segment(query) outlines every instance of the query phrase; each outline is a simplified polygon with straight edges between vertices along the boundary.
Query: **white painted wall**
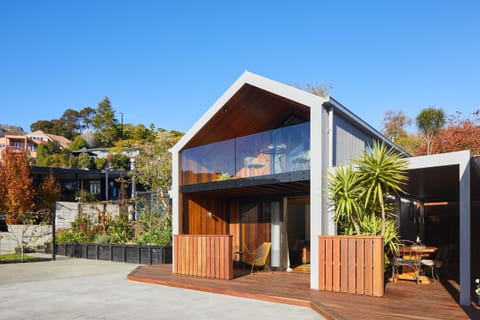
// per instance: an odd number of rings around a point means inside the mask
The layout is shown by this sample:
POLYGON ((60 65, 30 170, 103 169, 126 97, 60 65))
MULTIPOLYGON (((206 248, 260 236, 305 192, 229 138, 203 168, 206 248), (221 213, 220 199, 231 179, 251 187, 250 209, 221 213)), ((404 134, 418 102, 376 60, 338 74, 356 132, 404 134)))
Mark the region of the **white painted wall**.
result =
POLYGON ((15 248, 19 246, 19 242, 20 242, 22 238, 21 234, 24 233, 23 238, 23 242, 30 247, 35 247, 38 245, 42 245, 46 242, 51 241, 52 229, 52 225, 41 225, 43 226, 35 225, 34 226, 28 225, 9 225, 8 228, 9 232, 0 232, 0 254, 4 254, 11 253, 15 252, 15 248))
POLYGON ((98 219, 99 213, 106 213, 112 217, 116 217, 120 215, 120 207, 118 204, 108 203, 83 203, 83 204, 76 202, 57 202, 56 207, 56 221, 55 221, 57 229, 67 229, 71 227, 71 223, 77 218, 80 211, 85 215, 89 216, 92 222, 97 223, 98 219))

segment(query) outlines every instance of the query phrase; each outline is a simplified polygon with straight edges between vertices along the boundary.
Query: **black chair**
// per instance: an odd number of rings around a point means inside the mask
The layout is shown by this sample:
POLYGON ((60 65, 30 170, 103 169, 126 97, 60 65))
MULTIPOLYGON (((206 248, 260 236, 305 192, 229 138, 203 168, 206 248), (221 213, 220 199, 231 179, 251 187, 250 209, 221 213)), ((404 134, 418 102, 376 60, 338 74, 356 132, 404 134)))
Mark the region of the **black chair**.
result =
POLYGON ((419 250, 417 250, 418 245, 414 242, 409 240, 401 240, 400 250, 394 257, 392 261, 392 278, 394 283, 397 275, 398 278, 399 271, 404 269, 404 267, 411 270, 414 273, 417 284, 419 284, 420 279, 419 278, 421 255, 419 250))
POLYGON ((449 245, 440 247, 436 253, 435 257, 432 259, 422 259, 420 262, 422 266, 429 267, 431 270, 432 278, 439 281, 439 273, 443 270, 448 275, 448 262, 451 257, 453 253, 454 247, 453 245, 449 245))

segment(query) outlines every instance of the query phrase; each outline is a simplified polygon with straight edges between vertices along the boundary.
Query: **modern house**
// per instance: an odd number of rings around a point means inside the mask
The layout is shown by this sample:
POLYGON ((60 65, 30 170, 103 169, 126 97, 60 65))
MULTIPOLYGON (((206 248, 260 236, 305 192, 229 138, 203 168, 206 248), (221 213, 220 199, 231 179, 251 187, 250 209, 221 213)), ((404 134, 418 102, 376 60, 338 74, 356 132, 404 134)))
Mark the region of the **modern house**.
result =
MULTIPOLYGON (((172 179, 173 235, 229 235, 232 240, 233 251, 241 252, 246 248, 253 249, 265 241, 271 242, 270 266, 278 270, 286 270, 301 263, 310 262, 310 287, 318 290, 319 276, 318 269, 319 261, 317 235, 336 235, 336 228, 326 196, 327 172, 330 168, 347 164, 375 141, 383 141, 407 157, 405 152, 337 101, 331 97, 321 97, 246 71, 206 112, 171 150, 173 158, 172 179)), ((415 201, 421 205, 422 228, 400 217, 399 222, 402 233, 408 234, 414 228, 413 236, 429 234, 424 227, 424 221, 428 220, 424 204, 430 201, 438 201, 447 194, 451 195, 446 201, 457 201, 461 219, 459 224, 461 237, 456 243, 463 254, 470 251, 470 221, 470 152, 432 158, 411 158, 409 174, 412 182, 407 189, 409 199, 399 202, 405 206, 399 210, 408 214, 408 207, 415 201), (434 184, 424 178, 446 168, 452 169, 451 184, 434 184), (457 197, 448 190, 437 193, 432 191, 436 188, 461 188, 457 197)), ((470 289, 470 255, 460 259, 461 302, 469 301, 470 289)), ((189 248, 174 246, 174 259, 181 256, 189 248)))

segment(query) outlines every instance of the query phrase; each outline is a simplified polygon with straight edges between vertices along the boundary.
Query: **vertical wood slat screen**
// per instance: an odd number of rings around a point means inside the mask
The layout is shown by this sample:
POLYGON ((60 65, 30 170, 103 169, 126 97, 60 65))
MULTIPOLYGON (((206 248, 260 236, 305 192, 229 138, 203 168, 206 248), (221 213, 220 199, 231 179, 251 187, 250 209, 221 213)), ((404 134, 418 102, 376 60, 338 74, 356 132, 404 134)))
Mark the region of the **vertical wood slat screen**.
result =
POLYGON ((338 292, 348 293, 372 296, 384 296, 384 246, 383 237, 379 236, 318 236, 319 278, 319 289, 323 291, 338 292))
POLYGON ((174 235, 174 273, 186 275, 219 279, 226 279, 228 280, 233 278, 233 255, 232 248, 233 236, 229 235, 174 235))

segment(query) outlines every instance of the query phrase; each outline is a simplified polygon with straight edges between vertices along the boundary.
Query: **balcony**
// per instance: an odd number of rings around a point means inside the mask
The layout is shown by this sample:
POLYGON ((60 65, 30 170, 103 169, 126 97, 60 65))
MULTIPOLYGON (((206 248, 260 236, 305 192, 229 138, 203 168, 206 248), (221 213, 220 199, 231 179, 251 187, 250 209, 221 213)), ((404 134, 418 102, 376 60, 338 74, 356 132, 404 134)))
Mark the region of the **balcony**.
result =
POLYGON ((310 170, 310 122, 303 123, 260 133, 213 143, 188 149, 181 152, 181 185, 187 185, 234 179, 274 175, 291 172, 310 170))

